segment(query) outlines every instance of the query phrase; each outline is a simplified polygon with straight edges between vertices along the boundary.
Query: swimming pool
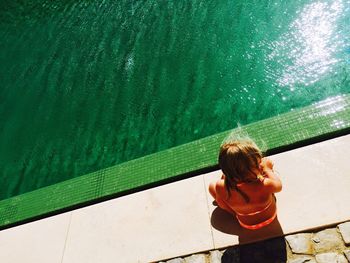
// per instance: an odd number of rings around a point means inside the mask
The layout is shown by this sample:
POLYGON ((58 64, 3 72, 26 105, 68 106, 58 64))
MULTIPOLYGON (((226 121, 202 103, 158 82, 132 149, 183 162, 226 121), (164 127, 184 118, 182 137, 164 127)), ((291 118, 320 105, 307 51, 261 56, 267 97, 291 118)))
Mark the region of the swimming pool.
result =
POLYGON ((239 124, 244 125, 298 109, 334 96, 350 93, 349 72, 350 66, 349 35, 350 1, 294 1, 290 3, 279 1, 231 1, 193 1, 189 2, 123 1, 95 1, 88 3, 81 1, 67 1, 56 3, 46 1, 2 3, 0 14, 0 63, 1 67, 0 110, 0 167, 3 184, 0 198, 3 199, 73 178, 234 128, 239 124))

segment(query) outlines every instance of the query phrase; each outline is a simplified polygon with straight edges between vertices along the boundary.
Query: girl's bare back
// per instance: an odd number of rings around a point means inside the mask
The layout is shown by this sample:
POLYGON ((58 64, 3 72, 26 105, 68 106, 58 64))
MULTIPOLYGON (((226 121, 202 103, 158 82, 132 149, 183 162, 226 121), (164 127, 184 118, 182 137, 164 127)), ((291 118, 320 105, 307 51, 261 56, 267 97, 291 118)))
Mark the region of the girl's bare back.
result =
POLYGON ((268 158, 262 158, 260 162, 260 169, 253 170, 251 176, 248 176, 248 181, 236 184, 236 188, 228 190, 225 184, 225 175, 218 181, 210 185, 209 190, 216 201, 219 207, 235 215, 242 226, 251 229, 256 229, 267 224, 261 224, 264 223, 270 223, 276 216, 276 203, 274 193, 281 191, 282 187, 281 181, 275 174, 273 170, 273 164, 268 158), (246 201, 248 197, 249 202, 246 201))
POLYGON ((246 201, 238 191, 232 190, 230 192, 230 197, 224 184, 224 180, 222 179, 216 183, 216 201, 220 207, 229 208, 225 210, 237 216, 239 220, 245 224, 250 225, 254 225, 264 221, 270 218, 275 214, 276 208, 275 199, 273 193, 269 192, 264 189, 264 185, 260 182, 250 183, 244 183, 237 185, 238 189, 246 194, 250 199, 249 204, 246 201))

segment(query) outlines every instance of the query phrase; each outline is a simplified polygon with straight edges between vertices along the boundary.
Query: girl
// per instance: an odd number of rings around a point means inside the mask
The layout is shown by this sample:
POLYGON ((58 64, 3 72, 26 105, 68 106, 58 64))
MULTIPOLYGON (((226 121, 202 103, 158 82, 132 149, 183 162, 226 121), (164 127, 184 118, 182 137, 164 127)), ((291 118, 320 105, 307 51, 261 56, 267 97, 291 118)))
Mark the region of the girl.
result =
POLYGON ((255 230, 270 224, 276 217, 276 200, 273 194, 282 190, 282 185, 280 180, 273 170, 273 164, 271 160, 262 157, 262 153, 253 141, 245 140, 243 141, 235 141, 223 144, 220 149, 219 158, 219 165, 223 172, 222 178, 215 183, 211 183, 209 187, 209 191, 217 203, 219 207, 235 215, 241 226, 245 228, 255 230))

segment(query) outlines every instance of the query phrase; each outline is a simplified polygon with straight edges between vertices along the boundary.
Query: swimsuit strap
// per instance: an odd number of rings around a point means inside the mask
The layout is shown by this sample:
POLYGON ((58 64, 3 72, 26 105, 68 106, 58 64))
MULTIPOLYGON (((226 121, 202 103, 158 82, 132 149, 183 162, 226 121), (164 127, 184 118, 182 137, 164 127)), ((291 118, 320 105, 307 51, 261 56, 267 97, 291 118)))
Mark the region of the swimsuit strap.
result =
POLYGON ((267 206, 261 210, 255 212, 249 213, 240 213, 235 211, 237 215, 242 216, 250 216, 255 215, 261 213, 265 211, 269 208, 272 203, 272 199, 271 199, 267 206))
POLYGON ((238 216, 236 214, 236 217, 240 225, 245 228, 251 230, 256 230, 266 226, 273 222, 277 215, 277 211, 275 211, 272 217, 258 224, 253 225, 249 225, 245 224, 239 220, 238 216))

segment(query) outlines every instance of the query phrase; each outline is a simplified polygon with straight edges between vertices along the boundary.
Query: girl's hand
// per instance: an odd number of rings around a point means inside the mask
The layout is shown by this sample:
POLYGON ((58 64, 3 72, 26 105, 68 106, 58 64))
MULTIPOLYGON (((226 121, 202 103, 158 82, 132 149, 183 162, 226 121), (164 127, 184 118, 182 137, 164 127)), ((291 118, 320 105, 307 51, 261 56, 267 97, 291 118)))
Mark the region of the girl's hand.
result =
POLYGON ((260 169, 263 171, 267 169, 273 170, 274 163, 269 159, 265 157, 261 159, 260 165, 260 169))

